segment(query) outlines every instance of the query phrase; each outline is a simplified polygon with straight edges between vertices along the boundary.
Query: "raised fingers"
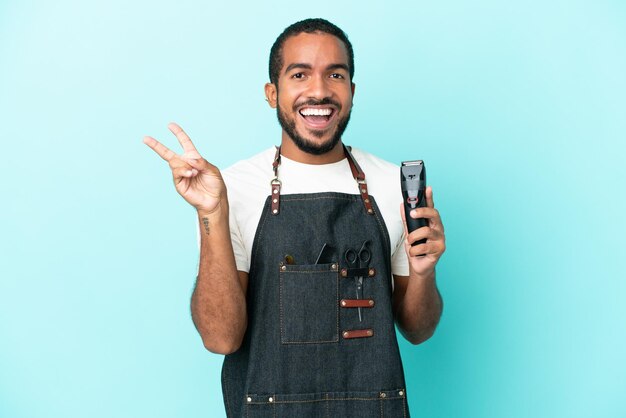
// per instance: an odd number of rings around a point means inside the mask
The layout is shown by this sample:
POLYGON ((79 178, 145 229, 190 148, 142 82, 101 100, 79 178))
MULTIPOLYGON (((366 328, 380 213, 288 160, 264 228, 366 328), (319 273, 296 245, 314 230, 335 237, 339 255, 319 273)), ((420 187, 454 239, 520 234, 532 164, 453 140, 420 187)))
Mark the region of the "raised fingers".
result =
POLYGON ((176 154, 165 146, 155 139, 149 136, 145 136, 143 139, 143 142, 155 151, 160 157, 169 162, 176 154))
POLYGON ((188 135, 184 131, 178 124, 172 122, 168 125, 168 129, 176 136, 183 149, 185 153, 193 153, 193 152, 197 153, 197 150, 188 135))

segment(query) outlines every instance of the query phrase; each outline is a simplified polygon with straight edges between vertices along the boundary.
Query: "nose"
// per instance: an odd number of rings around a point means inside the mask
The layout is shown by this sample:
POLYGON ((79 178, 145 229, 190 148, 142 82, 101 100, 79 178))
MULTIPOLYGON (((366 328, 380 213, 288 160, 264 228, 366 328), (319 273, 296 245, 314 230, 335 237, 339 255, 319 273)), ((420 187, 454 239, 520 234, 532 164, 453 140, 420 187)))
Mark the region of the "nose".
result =
POLYGON ((328 80, 322 75, 317 75, 312 77, 310 82, 307 96, 317 99, 321 99, 332 96, 332 91, 329 87, 328 80))

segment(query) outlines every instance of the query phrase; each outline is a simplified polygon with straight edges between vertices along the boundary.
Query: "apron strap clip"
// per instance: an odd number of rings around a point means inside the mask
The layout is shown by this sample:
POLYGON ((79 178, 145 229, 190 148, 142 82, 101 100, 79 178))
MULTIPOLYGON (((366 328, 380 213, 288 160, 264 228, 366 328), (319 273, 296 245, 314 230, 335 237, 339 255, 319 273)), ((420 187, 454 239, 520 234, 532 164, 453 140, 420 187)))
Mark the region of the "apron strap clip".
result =
POLYGON ((278 215, 280 208, 280 196, 281 182, 278 178, 274 178, 271 182, 272 195, 271 198, 271 211, 272 215, 278 215))

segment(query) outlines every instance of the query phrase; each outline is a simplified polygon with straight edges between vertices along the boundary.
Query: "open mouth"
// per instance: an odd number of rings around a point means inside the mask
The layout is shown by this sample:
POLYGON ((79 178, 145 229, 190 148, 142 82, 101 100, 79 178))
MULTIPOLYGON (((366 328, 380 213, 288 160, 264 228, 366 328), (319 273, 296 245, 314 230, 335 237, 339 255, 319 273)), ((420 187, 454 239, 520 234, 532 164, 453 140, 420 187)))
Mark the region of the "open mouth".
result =
POLYGON ((329 107, 303 107, 298 111, 304 120, 306 124, 312 128, 317 130, 324 129, 329 125, 334 116, 336 112, 335 108, 329 107))

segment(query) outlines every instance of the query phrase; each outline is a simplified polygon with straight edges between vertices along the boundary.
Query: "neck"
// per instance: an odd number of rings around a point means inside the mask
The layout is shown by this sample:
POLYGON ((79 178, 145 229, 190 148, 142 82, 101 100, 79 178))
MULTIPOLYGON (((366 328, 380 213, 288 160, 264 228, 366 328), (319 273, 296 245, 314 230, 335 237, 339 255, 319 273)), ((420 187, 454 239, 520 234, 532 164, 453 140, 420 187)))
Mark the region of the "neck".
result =
POLYGON ((334 148, 324 154, 318 155, 307 153, 299 149, 287 134, 283 130, 281 145, 281 154, 291 160, 306 164, 318 165, 334 163, 340 161, 345 158, 342 141, 339 141, 334 148))

